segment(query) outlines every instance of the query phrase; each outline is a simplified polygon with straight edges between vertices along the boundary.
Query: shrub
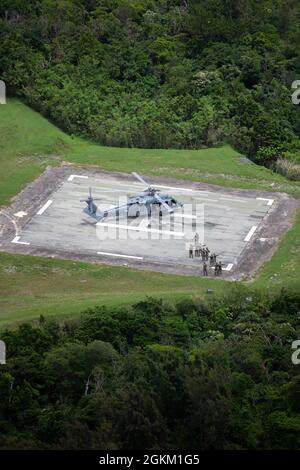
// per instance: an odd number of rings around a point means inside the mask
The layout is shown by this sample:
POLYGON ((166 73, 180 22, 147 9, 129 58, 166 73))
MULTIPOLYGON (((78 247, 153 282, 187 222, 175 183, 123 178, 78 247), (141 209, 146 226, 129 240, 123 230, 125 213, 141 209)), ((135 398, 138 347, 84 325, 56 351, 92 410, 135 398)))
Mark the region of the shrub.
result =
POLYGON ((300 181, 300 164, 297 164, 287 159, 283 158, 279 158, 276 162, 276 171, 284 176, 285 176, 291 180, 298 181, 300 181))

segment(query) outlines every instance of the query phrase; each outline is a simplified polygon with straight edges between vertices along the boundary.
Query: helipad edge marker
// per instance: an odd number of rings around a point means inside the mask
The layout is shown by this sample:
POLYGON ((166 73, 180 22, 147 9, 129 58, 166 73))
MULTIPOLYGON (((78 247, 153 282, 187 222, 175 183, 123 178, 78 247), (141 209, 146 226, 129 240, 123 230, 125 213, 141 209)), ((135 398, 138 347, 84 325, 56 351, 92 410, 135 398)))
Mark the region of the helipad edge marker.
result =
POLYGON ((252 226, 252 227, 245 238, 244 241, 247 242, 249 241, 256 230, 257 228, 257 226, 252 226))
POLYGON ((125 255, 116 253, 102 252, 97 252, 98 255, 103 255, 115 257, 125 258, 132 259, 136 259, 143 260, 144 258, 142 257, 130 255, 125 255))
POLYGON ((222 268, 224 269, 222 270, 229 271, 232 269, 233 265, 233 263, 229 263, 226 268, 222 268))
POLYGON ((27 242, 23 242, 19 241, 21 237, 20 236, 16 236, 11 242, 12 243, 25 245, 29 245, 31 244, 27 242))
POLYGON ((51 204, 52 204, 53 200, 48 200, 44 205, 37 213, 37 215, 42 215, 51 204))
POLYGON ((85 175, 70 175, 68 179, 68 181, 73 181, 74 178, 82 178, 86 179, 89 177, 85 175))
POLYGON ((274 203, 274 199, 271 199, 258 197, 256 199, 258 200, 267 201, 267 205, 270 206, 274 203))
POLYGON ((184 233, 182 232, 169 231, 165 230, 164 231, 156 229, 150 229, 143 227, 118 224, 107 223, 99 222, 95 225, 111 228, 126 229, 124 230, 141 231, 146 232, 172 235, 179 236, 184 236, 184 233))

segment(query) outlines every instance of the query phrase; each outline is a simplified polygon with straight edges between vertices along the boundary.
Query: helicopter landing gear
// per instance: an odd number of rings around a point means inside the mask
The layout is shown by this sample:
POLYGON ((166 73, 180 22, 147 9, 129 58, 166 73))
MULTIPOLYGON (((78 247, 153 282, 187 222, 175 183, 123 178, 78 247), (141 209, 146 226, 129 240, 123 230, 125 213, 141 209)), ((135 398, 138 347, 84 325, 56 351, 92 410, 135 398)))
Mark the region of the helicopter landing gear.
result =
POLYGON ((147 204, 146 207, 147 211, 148 219, 150 219, 152 214, 151 207, 151 206, 147 204))
POLYGON ((160 219, 163 215, 163 213, 161 208, 161 204, 158 204, 158 212, 160 219))

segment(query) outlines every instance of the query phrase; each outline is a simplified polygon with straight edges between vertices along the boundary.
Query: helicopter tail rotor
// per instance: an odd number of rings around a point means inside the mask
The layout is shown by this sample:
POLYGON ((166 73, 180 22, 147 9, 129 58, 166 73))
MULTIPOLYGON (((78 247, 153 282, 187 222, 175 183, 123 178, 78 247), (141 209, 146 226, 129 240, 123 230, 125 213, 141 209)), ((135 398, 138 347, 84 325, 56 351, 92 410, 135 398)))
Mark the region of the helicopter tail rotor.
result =
POLYGON ((88 196, 86 199, 82 199, 79 201, 84 202, 88 205, 87 206, 84 210, 84 212, 93 217, 97 219, 102 219, 104 215, 100 212, 97 206, 94 201, 101 200, 97 198, 98 199, 93 198, 92 193, 92 189, 90 186, 88 196))

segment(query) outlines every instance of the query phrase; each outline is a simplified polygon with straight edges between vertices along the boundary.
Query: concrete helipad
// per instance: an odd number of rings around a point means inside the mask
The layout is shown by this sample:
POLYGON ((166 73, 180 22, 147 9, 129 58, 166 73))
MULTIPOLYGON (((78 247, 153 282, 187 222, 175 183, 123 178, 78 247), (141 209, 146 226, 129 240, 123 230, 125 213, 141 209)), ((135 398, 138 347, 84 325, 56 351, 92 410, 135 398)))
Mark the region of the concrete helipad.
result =
MULTIPOLYGON (((1 221, 10 227, 9 233, 5 232, 5 240, 0 249, 8 251, 14 251, 135 266, 149 269, 186 274, 202 274, 202 259, 188 257, 189 246, 194 244, 194 237, 197 232, 201 243, 217 254, 227 277, 238 272, 252 249, 255 257, 259 247, 263 259, 272 246, 268 232, 268 218, 273 221, 272 214, 283 202, 278 195, 262 194, 255 191, 229 190, 216 187, 180 181, 165 181, 161 178, 150 178, 144 175, 145 179, 163 193, 170 194, 184 204, 182 209, 178 209, 171 215, 164 209, 161 218, 157 210, 153 210, 152 217, 148 219, 147 212, 140 209, 140 217, 128 217, 126 211, 121 211, 98 222, 83 212, 85 205, 81 200, 86 198, 90 187, 100 212, 109 208, 126 202, 128 196, 142 193, 145 187, 131 175, 111 174, 68 167, 49 170, 23 192, 11 208, 2 211, 1 221)), ((134 206, 128 215, 134 216, 136 212, 134 206)))

